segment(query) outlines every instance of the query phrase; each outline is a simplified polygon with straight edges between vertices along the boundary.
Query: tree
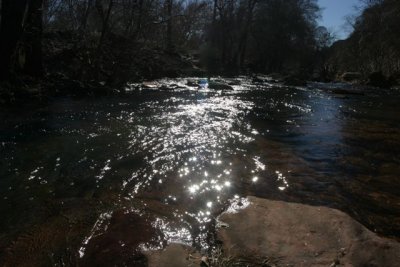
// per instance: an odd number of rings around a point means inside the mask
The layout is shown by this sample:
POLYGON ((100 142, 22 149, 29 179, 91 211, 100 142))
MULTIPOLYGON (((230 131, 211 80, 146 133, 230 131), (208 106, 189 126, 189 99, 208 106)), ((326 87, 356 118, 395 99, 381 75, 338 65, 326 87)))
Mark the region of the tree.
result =
POLYGON ((349 71, 356 71, 360 72, 366 76, 370 74, 379 72, 387 76, 395 76, 400 74, 400 34, 397 29, 400 22, 400 2, 396 0, 369 0, 367 1, 361 1, 363 4, 363 8, 359 16, 355 18, 353 26, 354 30, 348 39, 340 43, 340 45, 334 45, 330 52, 331 55, 327 62, 334 68, 337 69, 339 73, 349 71))
POLYGON ((337 38, 334 34, 325 27, 323 26, 318 26, 315 30, 315 36, 317 48, 320 50, 330 47, 337 38))
POLYGON ((0 40, 0 80, 8 79, 11 73, 15 68, 16 63, 18 56, 18 51, 17 47, 21 39, 22 34, 23 30, 23 22, 25 14, 26 4, 27 6, 27 0, 3 0, 1 8, 2 12, 1 17, 0 40))
POLYGON ((42 63, 42 50, 41 46, 42 36, 42 12, 43 0, 2 0, 2 11, 0 33, 0 80, 9 79, 11 74, 20 71, 26 74, 37 76, 42 75, 43 68, 42 63))
POLYGON ((172 31, 173 23, 173 18, 172 14, 173 2, 172 0, 165 0, 166 16, 167 27, 166 28, 166 46, 168 51, 172 51, 173 49, 172 31))
POLYGON ((312 56, 315 50, 315 34, 316 20, 319 15, 319 8, 315 0, 270 0, 268 1, 260 1, 255 11, 251 34, 252 38, 250 52, 250 60, 254 63, 253 67, 258 71, 275 72, 301 72, 305 71, 309 72, 311 67, 312 56))
POLYGON ((43 12, 43 0, 31 0, 29 4, 27 13, 26 24, 24 31, 24 35, 23 41, 25 56, 25 63, 22 67, 24 73, 33 76, 40 77, 43 73, 42 41, 43 25, 42 26, 43 12))
POLYGON ((236 61, 238 65, 238 68, 241 69, 244 67, 245 58, 247 49, 248 38, 249 34, 249 30, 253 21, 253 16, 254 10, 258 1, 259 0, 248 0, 247 3, 248 1, 246 12, 245 21, 241 31, 238 47, 236 54, 236 61))

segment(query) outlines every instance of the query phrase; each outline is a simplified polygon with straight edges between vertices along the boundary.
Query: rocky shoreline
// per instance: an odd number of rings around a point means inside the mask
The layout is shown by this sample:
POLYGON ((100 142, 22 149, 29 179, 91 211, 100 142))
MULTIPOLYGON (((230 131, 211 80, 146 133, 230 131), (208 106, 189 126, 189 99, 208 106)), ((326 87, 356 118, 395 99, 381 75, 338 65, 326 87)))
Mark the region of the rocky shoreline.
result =
POLYGON ((246 199, 232 202, 231 207, 218 218, 217 228, 217 235, 222 245, 223 257, 209 256, 207 260, 187 247, 177 244, 169 245, 164 251, 147 252, 150 267, 157 266, 204 266, 240 266, 235 264, 235 259, 238 263, 243 259, 254 258, 253 263, 245 266, 387 266, 398 266, 400 258, 400 243, 394 240, 378 236, 343 212, 332 208, 268 200, 255 197, 250 197, 246 199), (231 265, 222 263, 220 259, 230 260, 231 265))

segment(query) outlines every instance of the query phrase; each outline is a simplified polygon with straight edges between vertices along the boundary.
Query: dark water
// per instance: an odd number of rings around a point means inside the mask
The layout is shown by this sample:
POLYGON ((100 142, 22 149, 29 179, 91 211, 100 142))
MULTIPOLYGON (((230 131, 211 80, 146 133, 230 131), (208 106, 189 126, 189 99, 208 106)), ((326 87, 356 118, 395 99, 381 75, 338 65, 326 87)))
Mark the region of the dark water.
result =
POLYGON ((212 230, 214 219, 224 208, 228 202, 248 195, 339 208, 381 235, 398 238, 400 233, 400 92, 369 88, 362 94, 339 94, 331 92, 335 85, 313 84, 306 88, 290 88, 268 84, 257 85, 244 78, 234 91, 201 91, 185 88, 170 91, 145 89, 132 91, 128 96, 86 100, 60 99, 43 108, 22 107, 18 110, 3 110, 0 114, 0 215, 0 263, 10 266, 58 266, 78 264, 82 266, 140 265, 144 263, 140 251, 160 248, 171 242, 185 243, 204 250, 213 242, 212 230))

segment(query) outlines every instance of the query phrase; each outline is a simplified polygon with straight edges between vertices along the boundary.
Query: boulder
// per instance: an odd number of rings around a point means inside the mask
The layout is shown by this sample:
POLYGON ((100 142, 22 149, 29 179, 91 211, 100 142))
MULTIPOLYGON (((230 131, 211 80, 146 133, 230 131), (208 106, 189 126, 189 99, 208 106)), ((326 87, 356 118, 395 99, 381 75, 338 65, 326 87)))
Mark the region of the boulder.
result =
POLYGON ((242 84, 240 80, 235 79, 232 79, 228 80, 228 85, 233 86, 240 86, 242 84))
POLYGON ((182 89, 186 88, 177 84, 171 83, 173 84, 165 84, 159 85, 161 86, 157 89, 162 90, 169 91, 177 89, 182 89))
POLYGON ((272 73, 268 75, 261 75, 253 76, 252 79, 252 83, 256 84, 271 83, 276 83, 283 82, 284 79, 281 74, 276 73, 272 73))
POLYGON ((187 81, 186 85, 190 87, 199 87, 198 81, 196 80, 187 80, 187 81))
POLYGON ((223 243, 223 250, 229 252, 231 257, 239 257, 243 255, 261 255, 268 258, 279 259, 279 266, 399 266, 400 254, 400 242, 378 236, 341 211, 329 208, 262 199, 254 197, 248 197, 250 203, 247 207, 236 212, 225 212, 218 219, 229 226, 218 229, 218 237, 223 243))
POLYGON ((160 84, 159 84, 156 82, 143 82, 142 85, 143 88, 150 89, 155 89, 159 88, 160 84))
POLYGON ((345 82, 357 82, 361 80, 362 78, 362 74, 358 72, 344 72, 340 77, 340 81, 345 82))
POLYGON ((234 90, 233 87, 227 84, 219 82, 211 81, 210 80, 208 87, 209 89, 220 90, 234 90))

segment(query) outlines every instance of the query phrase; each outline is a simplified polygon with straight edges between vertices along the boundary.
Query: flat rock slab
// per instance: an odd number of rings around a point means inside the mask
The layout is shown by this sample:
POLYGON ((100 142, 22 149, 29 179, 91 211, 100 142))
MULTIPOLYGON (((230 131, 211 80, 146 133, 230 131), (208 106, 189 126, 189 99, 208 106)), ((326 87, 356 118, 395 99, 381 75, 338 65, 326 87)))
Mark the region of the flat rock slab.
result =
POLYGON ((393 266, 400 266, 400 243, 394 240, 380 237, 341 211, 325 207, 321 207, 249 197, 250 205, 244 209, 239 210, 235 213, 225 213, 220 216, 219 220, 229 225, 218 230, 218 236, 223 241, 225 253, 235 256, 246 255, 257 255, 279 260, 278 266, 393 266))
POLYGON ((193 251, 193 248, 184 245, 178 244, 169 244, 164 250, 152 251, 144 252, 148 260, 148 267, 185 267, 196 266, 196 267, 200 266, 201 258, 200 254, 193 251))

